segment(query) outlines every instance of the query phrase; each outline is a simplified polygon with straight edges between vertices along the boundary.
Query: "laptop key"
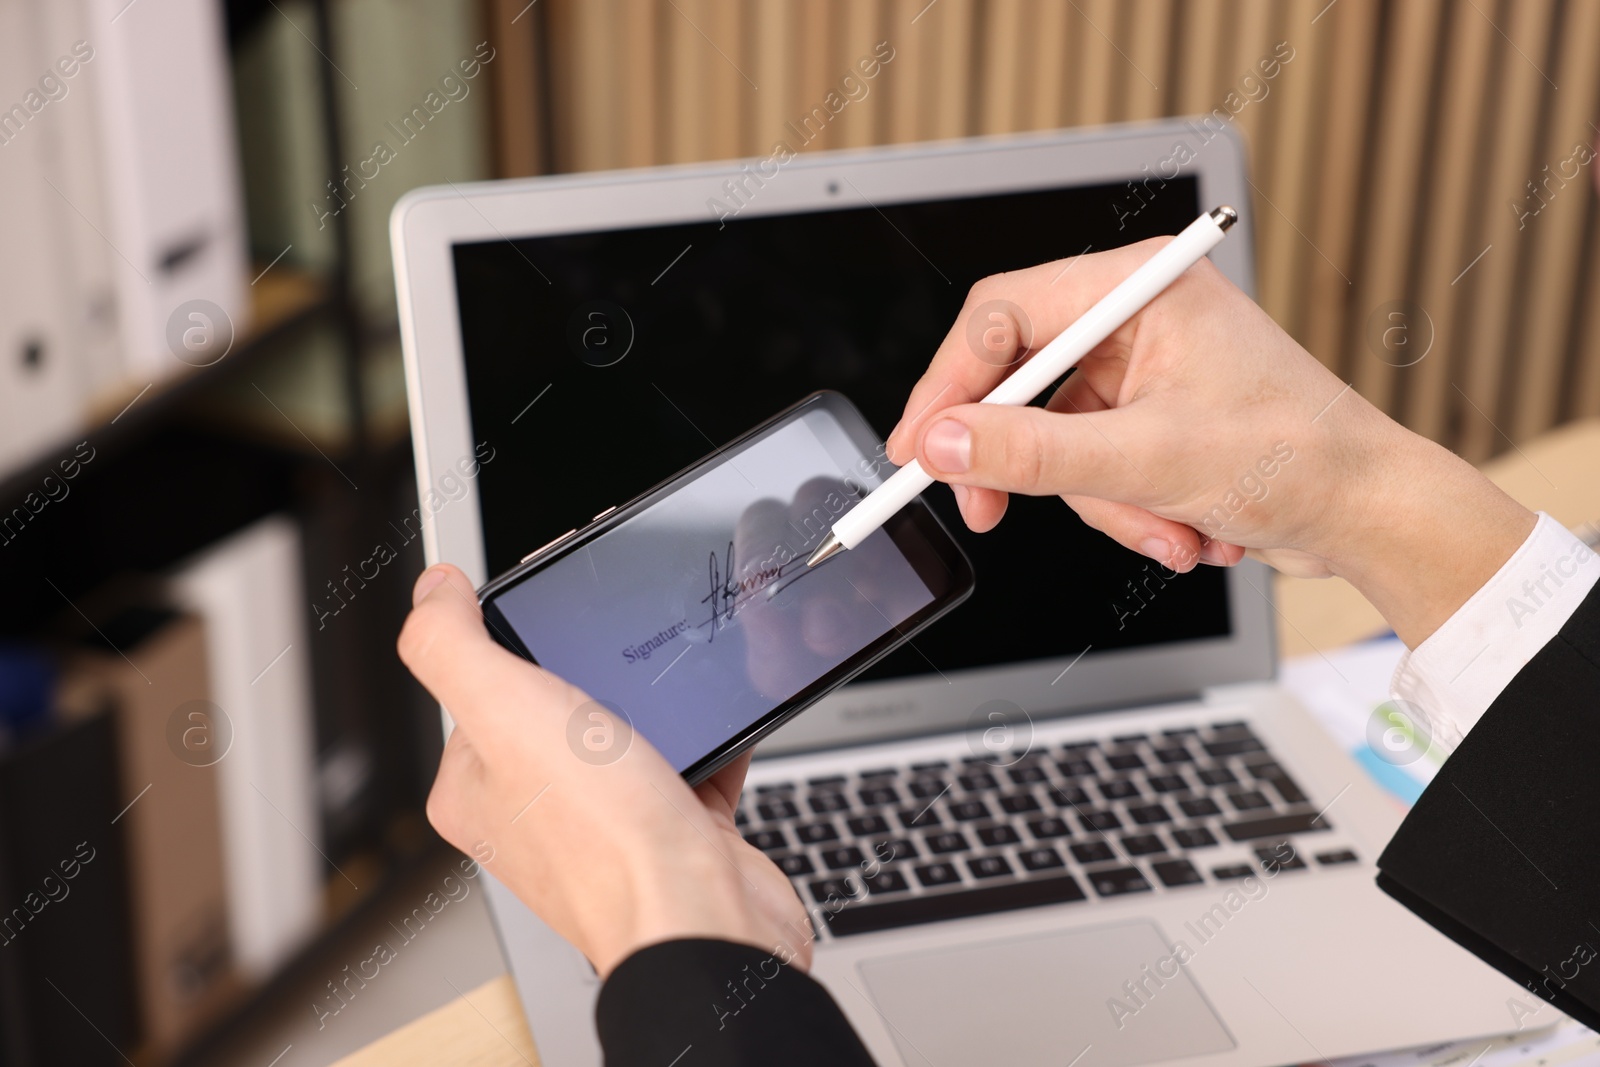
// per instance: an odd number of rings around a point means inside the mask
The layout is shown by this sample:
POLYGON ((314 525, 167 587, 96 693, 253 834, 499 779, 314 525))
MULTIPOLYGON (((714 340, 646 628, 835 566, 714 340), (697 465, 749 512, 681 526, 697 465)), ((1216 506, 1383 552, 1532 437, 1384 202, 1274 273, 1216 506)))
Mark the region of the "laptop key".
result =
POLYGON ((973 799, 950 804, 949 809, 952 816, 959 821, 971 821, 979 819, 988 819, 992 817, 992 813, 986 804, 980 799, 973 799))
POLYGON ((1062 868, 1066 865, 1059 853, 1053 848, 1046 846, 1038 846, 1032 848, 1019 850, 1017 855, 1024 868, 1029 871, 1036 871, 1062 868))
POLYGON ((1071 850, 1075 858, 1081 863, 1085 864, 1115 861, 1117 857, 1109 845, 1103 841, 1095 841, 1071 845, 1071 850))
POLYGON ((1325 831, 1332 828, 1326 817, 1308 813, 1277 815, 1222 824, 1222 828, 1231 840, 1237 842, 1268 838, 1281 838, 1300 833, 1325 831))
POLYGON ((1289 842, 1281 842, 1275 846, 1255 848, 1255 853, 1263 869, 1270 875, 1290 871, 1307 869, 1307 865, 1289 842))
POLYGON ((755 785, 755 791, 759 794, 786 793, 794 791, 794 783, 790 782, 777 782, 775 783, 763 783, 755 785))
POLYGON ((1032 765, 1014 767, 1008 771, 1008 775, 1012 782, 1018 785, 1025 785, 1045 782, 1048 778, 1042 767, 1032 765))
POLYGON ((963 790, 971 792, 990 790, 998 788, 999 784, 992 774, 985 772, 977 772, 962 775, 957 779, 963 790))
POLYGON ((1272 784, 1286 804, 1293 805, 1303 804, 1308 801, 1308 797, 1291 778, 1285 776, 1272 780, 1272 784))
POLYGON ((1171 831, 1173 839, 1181 848, 1192 849, 1214 846, 1218 843, 1216 838, 1209 829, 1201 826, 1178 829, 1171 831))
POLYGON ((1070 836, 1071 830, 1063 819, 1056 817, 1046 817, 1027 821, 1027 825, 1034 837, 1041 840, 1070 836))
POLYGON ((744 834, 745 840, 758 849, 768 852, 790 848, 787 837, 781 829, 765 829, 744 834))
POLYGON ((949 765, 948 761, 944 760, 934 760, 930 761, 922 762, 912 764, 910 769, 914 772, 939 771, 947 769, 949 765))
POLYGON ((1166 848, 1164 843, 1157 834, 1140 834, 1123 837, 1120 842, 1123 848, 1132 856, 1141 856, 1165 852, 1166 848))
POLYGON ((1105 799, 1110 801, 1140 797, 1140 793, 1135 783, 1125 779, 1118 779, 1098 783, 1097 788, 1105 799))
POLYGON ((1020 814, 1041 811, 1041 806, 1038 800, 1028 793, 1016 793, 1000 797, 1000 807, 1009 814, 1020 814))
POLYGON ((1068 778, 1076 778, 1089 776, 1095 773, 1093 766, 1088 760, 1081 758, 1068 758, 1058 761, 1057 768, 1062 776, 1068 778))
POLYGON ((1319 853, 1316 856, 1318 863, 1325 866, 1348 864, 1358 862, 1357 854, 1347 848, 1334 851, 1319 853))
POLYGON ((1261 791, 1249 790, 1228 794, 1228 800, 1236 810, 1242 811, 1257 810, 1271 807, 1271 803, 1261 791))
POLYGON ((1205 880, 1189 861, 1184 859, 1174 859, 1152 863, 1152 868, 1162 884, 1168 887, 1177 887, 1201 883, 1205 880))
POLYGON ((1148 783, 1152 789, 1159 793, 1168 793, 1184 791, 1190 788, 1186 779, 1180 774, 1153 774, 1148 776, 1148 783))
POLYGON ((910 888, 904 874, 898 870, 884 870, 876 875, 862 879, 870 894, 875 895, 906 891, 910 888))
POLYGON ((772 800, 758 804, 757 809, 763 819, 769 821, 778 821, 796 818, 799 814, 798 808, 790 800, 772 800))
POLYGON ((847 797, 840 793, 831 791, 812 795, 808 799, 808 805, 814 814, 823 815, 848 810, 850 805, 847 797))
POLYGON ((1162 764, 1169 765, 1194 761, 1186 747, 1179 745, 1155 749, 1154 752, 1157 758, 1162 764))
POLYGON ((1115 770, 1134 770, 1143 769, 1145 765, 1141 757, 1136 753, 1114 753, 1106 756, 1107 765, 1115 770))
POLYGON ((996 855, 986 855, 969 858, 966 862, 969 872, 977 879, 984 879, 1009 876, 1014 872, 1009 862, 1002 856, 996 855))
POLYGON ((928 827, 937 827, 942 825, 942 820, 930 804, 929 806, 919 811, 903 810, 898 813, 899 820, 904 828, 909 829, 928 827))
POLYGON ((1217 766, 1199 769, 1198 776, 1205 785, 1215 786, 1236 784, 1238 779, 1231 771, 1224 767, 1217 766))
POLYGON ((1308 798, 1298 785, 1281 767, 1274 763, 1251 768, 1257 778, 1265 781, 1275 789, 1288 805, 1304 804, 1308 798))
POLYGON ((949 784, 941 778, 923 778, 912 781, 908 788, 912 795, 917 798, 927 800, 937 797, 945 793, 949 788, 949 784))
POLYGON ((938 862, 915 868, 915 873, 920 883, 926 887, 936 887, 960 882, 960 873, 954 865, 948 862, 938 862))
POLYGON ((813 898, 817 903, 826 905, 831 901, 847 901, 856 899, 857 894, 855 888, 846 878, 830 878, 810 883, 809 889, 813 898))
POLYGON ((1220 814, 1221 810, 1214 800, 1208 797, 1185 799, 1178 802, 1181 810, 1187 815, 1194 818, 1220 814))
POLYGON ((889 838, 876 841, 872 843, 871 850, 874 856, 880 863, 887 863, 901 860, 910 860, 918 858, 919 852, 914 843, 906 839, 889 838))
POLYGON ((851 833, 859 837, 887 834, 891 832, 889 824, 881 815, 876 814, 849 818, 845 821, 851 833))
POLYGON ((1052 803, 1059 808, 1070 808, 1092 804, 1093 802, 1087 792, 1077 785, 1051 786, 1047 794, 1052 803))
POLYGON ((986 846, 995 847, 1021 842, 1020 836, 1014 828, 1009 825, 1004 824, 979 828, 977 832, 979 838, 986 846))
POLYGON ((774 861, 785 874, 791 877, 796 877, 815 873, 815 867, 809 858, 803 854, 790 854, 772 857, 774 861))
POLYGON ((815 823, 796 826, 796 835, 803 844, 820 844, 839 840, 839 835, 832 823, 815 823))
POLYGON ((1084 830, 1090 832, 1103 832, 1121 829, 1122 825, 1120 818, 1113 811, 1082 811, 1080 815, 1080 822, 1084 830))
POLYGON ((895 805, 900 803, 900 795, 893 787, 885 785, 876 785, 862 787, 858 792, 858 798, 863 807, 870 808, 895 805))
POLYGON ((1109 897, 1138 892, 1150 891, 1152 887, 1143 874, 1136 867, 1125 867, 1089 871, 1086 875, 1091 885, 1100 896, 1109 897))
POLYGON ((820 850, 820 856, 825 866, 831 870, 843 870, 861 866, 864 861, 864 857, 860 848, 852 845, 847 845, 820 850))
POLYGON ((959 831, 947 831, 924 836, 924 841, 930 851, 936 854, 946 854, 954 852, 969 850, 971 846, 969 841, 964 834, 959 831))
POLYGON ((989 884, 959 892, 924 894, 879 902, 869 901, 848 906, 825 916, 828 926, 837 937, 918 924, 992 914, 1038 906, 1083 901, 1087 896, 1072 875, 1063 874, 1052 877, 1041 877, 989 884))
POLYGON ((741 807, 735 812, 735 825, 740 828, 746 827, 749 823, 749 816, 745 809, 741 807))
POLYGON ((1235 880, 1253 876, 1256 872, 1255 868, 1248 864, 1231 864, 1213 868, 1212 875, 1218 880, 1235 880))
POLYGON ((1252 736, 1217 741, 1203 742, 1202 746, 1211 757, 1217 758, 1265 751, 1265 746, 1257 739, 1252 736))
POLYGON ((1141 806, 1130 806, 1127 810, 1130 817, 1139 825, 1153 825, 1172 821, 1170 813, 1164 805, 1159 802, 1141 806))

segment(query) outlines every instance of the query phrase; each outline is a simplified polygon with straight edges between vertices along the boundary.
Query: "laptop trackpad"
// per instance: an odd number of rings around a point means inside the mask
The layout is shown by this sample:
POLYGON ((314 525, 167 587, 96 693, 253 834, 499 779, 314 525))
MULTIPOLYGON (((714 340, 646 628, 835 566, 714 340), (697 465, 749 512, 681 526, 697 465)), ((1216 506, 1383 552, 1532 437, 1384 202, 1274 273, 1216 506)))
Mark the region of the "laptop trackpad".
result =
POLYGON ((1153 922, 1139 921, 1030 938, 982 943, 864 961, 858 965, 874 1001, 892 1031, 905 1064, 941 1067, 1002 1063, 1019 1067, 1124 1067, 1229 1050, 1234 1042, 1153 922))

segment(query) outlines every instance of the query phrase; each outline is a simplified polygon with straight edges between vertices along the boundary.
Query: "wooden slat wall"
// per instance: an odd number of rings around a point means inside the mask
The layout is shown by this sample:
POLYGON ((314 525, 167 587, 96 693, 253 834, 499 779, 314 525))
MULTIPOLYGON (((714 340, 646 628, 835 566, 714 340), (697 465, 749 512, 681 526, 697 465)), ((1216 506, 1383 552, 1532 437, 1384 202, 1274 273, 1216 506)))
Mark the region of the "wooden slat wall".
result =
MULTIPOLYGON (((1417 429, 1478 461, 1569 417, 1600 414, 1600 220, 1591 161, 1571 180, 1575 148, 1595 145, 1600 123, 1600 0, 1072 0, 546 0, 551 170, 572 171, 767 154, 779 139, 799 147, 794 129, 880 41, 890 42, 895 59, 804 151, 1210 113, 1284 41, 1295 56, 1234 121, 1250 144, 1261 302, 1296 338, 1375 403, 1417 429), (1373 350, 1367 324, 1376 309, 1396 301, 1408 308, 1411 350, 1373 350), (1429 342, 1425 359, 1401 367, 1429 342)), ((495 19, 523 4, 487 0, 495 19)), ((508 121, 526 121, 527 108, 501 108, 508 121)), ((503 130, 500 137, 529 144, 527 130, 503 130)))

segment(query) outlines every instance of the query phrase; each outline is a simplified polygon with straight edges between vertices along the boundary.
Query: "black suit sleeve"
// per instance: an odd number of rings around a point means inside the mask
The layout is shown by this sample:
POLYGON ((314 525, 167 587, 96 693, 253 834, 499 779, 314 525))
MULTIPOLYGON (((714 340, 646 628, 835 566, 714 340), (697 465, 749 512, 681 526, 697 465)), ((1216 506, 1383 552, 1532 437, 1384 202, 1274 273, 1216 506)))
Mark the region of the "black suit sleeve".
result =
POLYGON ((1380 887, 1431 924, 1530 991, 1590 1027, 1600 1029, 1600 586, 1595 587, 1562 629, 1512 681, 1441 768, 1378 861, 1380 887))
POLYGON ((751 1064, 775 1067, 873 1064, 870 1056, 829 994, 813 979, 756 947, 716 940, 676 940, 649 946, 628 957, 607 978, 595 1007, 598 1031, 608 1067, 667 1067, 739 1067, 751 1064))

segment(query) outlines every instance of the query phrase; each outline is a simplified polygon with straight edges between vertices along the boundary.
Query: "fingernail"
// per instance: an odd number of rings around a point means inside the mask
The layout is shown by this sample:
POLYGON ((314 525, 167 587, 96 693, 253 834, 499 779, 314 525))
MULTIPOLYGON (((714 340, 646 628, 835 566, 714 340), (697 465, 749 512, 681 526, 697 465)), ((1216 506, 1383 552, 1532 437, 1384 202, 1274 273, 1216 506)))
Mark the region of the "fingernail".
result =
POLYGON ((1168 565, 1172 559, 1174 552, 1172 544, 1164 539, 1152 537, 1144 540, 1140 543, 1138 551, 1164 565, 1168 565))
POLYGON ((928 429, 923 438, 923 447, 928 458, 937 470, 949 473, 965 473, 970 467, 972 447, 971 434, 965 425, 953 419, 941 419, 928 429))
POLYGON ((968 487, 958 484, 954 484, 951 488, 958 507, 964 515, 965 508, 970 494, 968 487))
POLYGON ((1227 561, 1217 542, 1208 539, 1202 542, 1198 555, 1200 561, 1209 564, 1219 566, 1227 566, 1227 561))
POLYGON ((417 605, 431 592, 446 580, 446 573, 442 565, 437 565, 424 571, 419 577, 413 589, 413 606, 417 605))

